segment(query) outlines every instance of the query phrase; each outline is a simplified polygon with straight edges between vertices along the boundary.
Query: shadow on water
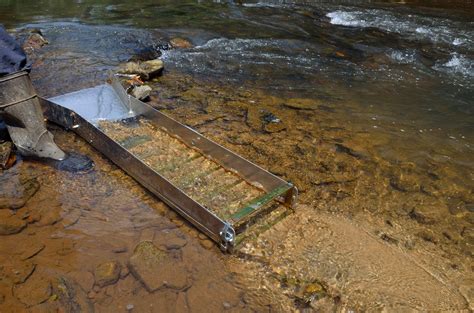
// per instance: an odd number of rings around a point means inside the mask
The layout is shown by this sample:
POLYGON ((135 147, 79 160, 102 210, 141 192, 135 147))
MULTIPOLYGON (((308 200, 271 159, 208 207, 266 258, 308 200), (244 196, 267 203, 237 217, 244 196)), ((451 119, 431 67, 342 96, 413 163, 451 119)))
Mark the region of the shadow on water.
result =
POLYGON ((474 193, 474 58, 474 23, 465 2, 433 3, 410 1, 408 5, 392 2, 313 1, 210 2, 139 1, 118 3, 114 1, 0 1, 0 21, 23 41, 32 29, 40 29, 50 44, 31 52, 33 67, 32 77, 40 95, 49 97, 102 83, 108 74, 143 49, 153 49, 166 62, 164 75, 154 80, 150 104, 276 174, 295 183, 301 191, 301 208, 271 229, 244 244, 235 257, 223 257, 214 245, 76 136, 55 128, 54 133, 61 146, 91 155, 96 164, 96 171, 76 176, 20 159, 14 167, 0 173, 0 263, 0 306, 16 311, 26 307, 106 312, 119 309, 138 312, 163 310, 170 311, 236 311, 293 310, 394 309, 442 310, 472 308, 472 261, 474 193), (169 41, 176 36, 190 41, 191 47, 171 50, 169 41), (139 263, 151 257, 156 263, 139 263))

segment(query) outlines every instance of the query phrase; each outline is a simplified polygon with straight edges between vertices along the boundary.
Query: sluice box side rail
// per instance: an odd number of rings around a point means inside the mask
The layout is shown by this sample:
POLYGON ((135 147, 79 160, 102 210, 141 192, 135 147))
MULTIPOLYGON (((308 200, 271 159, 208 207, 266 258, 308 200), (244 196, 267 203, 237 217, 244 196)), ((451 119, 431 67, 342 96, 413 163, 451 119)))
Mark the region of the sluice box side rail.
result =
POLYGON ((41 102, 46 118, 50 121, 75 132, 146 188, 161 199, 213 240, 218 243, 223 250, 230 251, 234 245, 237 232, 241 231, 250 220, 252 216, 257 215, 262 208, 274 199, 289 207, 293 207, 298 192, 294 186, 203 136, 192 129, 159 112, 147 104, 127 95, 118 82, 114 81, 111 85, 102 85, 106 88, 112 89, 120 99, 135 116, 142 116, 154 124, 164 129, 170 134, 178 138, 187 145, 196 149, 225 168, 237 174, 251 184, 260 186, 266 192, 263 196, 247 204, 227 220, 223 220, 202 205, 195 201, 165 178, 95 126, 93 122, 79 115, 76 111, 49 100, 41 98, 41 102))

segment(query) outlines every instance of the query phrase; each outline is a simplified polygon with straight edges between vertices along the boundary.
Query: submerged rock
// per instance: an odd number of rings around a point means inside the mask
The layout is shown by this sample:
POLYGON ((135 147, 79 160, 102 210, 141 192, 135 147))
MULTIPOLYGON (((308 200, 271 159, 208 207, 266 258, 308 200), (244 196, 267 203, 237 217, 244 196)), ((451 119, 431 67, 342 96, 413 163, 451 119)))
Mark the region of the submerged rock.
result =
POLYGON ((141 62, 130 62, 126 63, 119 68, 118 72, 124 74, 134 74, 139 75, 141 79, 145 80, 149 80, 157 76, 162 72, 163 68, 163 61, 159 59, 152 60, 141 62))
POLYGON ((162 288, 169 288, 179 290, 184 289, 190 285, 188 278, 188 273, 182 261, 177 260, 172 258, 172 256, 156 247, 151 241, 143 241, 137 245, 132 256, 129 261, 129 267, 130 271, 145 287, 150 292, 152 292, 162 288))
POLYGON ((57 310, 63 312, 94 312, 94 308, 93 304, 89 301, 85 292, 79 285, 72 280, 68 279, 64 277, 61 277, 55 280, 54 280, 52 285, 54 294, 58 299, 58 301, 63 310, 57 310))
POLYGON ((37 192, 40 187, 40 185, 36 179, 31 179, 24 181, 22 181, 16 177, 8 175, 5 175, 0 178, 0 186, 5 187, 0 190, 0 209, 18 209, 24 206, 29 199, 37 192))
POLYGON ((211 240, 207 239, 202 239, 199 241, 202 247, 208 250, 212 249, 214 247, 214 243, 211 240))
POLYGON ((16 215, 12 214, 7 210, 4 210, 0 211, 0 235, 9 235, 18 233, 26 227, 27 223, 23 220, 17 217, 16 215))
POLYGON ((95 280, 95 284, 100 287, 102 287, 116 283, 120 277, 121 265, 117 262, 113 261, 109 261, 101 264, 96 267, 94 274, 95 280))
POLYGON ((290 108, 298 110, 316 110, 319 103, 316 101, 312 99, 302 98, 294 98, 287 100, 284 104, 284 106, 290 108))
POLYGON ((21 261, 17 259, 8 259, 0 260, 0 277, 1 281, 6 282, 13 284, 20 284, 25 282, 31 275, 35 271, 36 265, 29 261, 30 260, 25 261, 21 261))
POLYGON ((47 301, 52 293, 52 286, 50 280, 36 273, 25 282, 25 283, 17 285, 13 288, 13 293, 16 298, 22 303, 28 307, 36 305, 47 301))

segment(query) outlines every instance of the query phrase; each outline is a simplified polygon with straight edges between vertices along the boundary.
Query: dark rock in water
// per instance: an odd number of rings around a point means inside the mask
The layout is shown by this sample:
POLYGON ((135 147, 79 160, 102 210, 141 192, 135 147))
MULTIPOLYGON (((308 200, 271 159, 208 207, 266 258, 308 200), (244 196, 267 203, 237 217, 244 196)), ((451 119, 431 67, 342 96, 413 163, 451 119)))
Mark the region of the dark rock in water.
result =
POLYGON ((86 172, 90 170, 94 167, 94 162, 87 156, 74 153, 69 153, 66 159, 65 159, 61 161, 57 162, 57 167, 59 170, 76 173, 77 172, 86 172))
POLYGON ((127 61, 129 62, 139 62, 156 59, 162 56, 162 51, 169 50, 171 46, 169 43, 163 42, 162 43, 154 44, 141 48, 137 49, 134 51, 134 55, 127 61))
POLYGON ((177 290, 181 290, 184 289, 190 285, 188 278, 188 272, 182 261, 176 260, 169 254, 161 250, 149 241, 143 241, 137 245, 131 258, 128 265, 131 273, 141 282, 149 292, 152 292, 162 288, 169 288, 177 290))
POLYGON ((146 80, 152 79, 157 76, 162 72, 163 68, 163 61, 159 59, 152 60, 141 62, 129 62, 124 64, 119 68, 118 72, 124 74, 132 74, 139 75, 141 79, 146 80))
POLYGON ((425 211, 419 208, 415 208, 409 213, 409 217, 417 221, 418 223, 423 224, 429 225, 434 224, 436 220, 435 219, 432 215, 431 217, 428 211, 425 211))
POLYGON ((121 265, 117 262, 113 261, 109 261, 101 264, 96 267, 94 274, 95 280, 95 284, 100 287, 102 287, 116 283, 120 277, 121 265))
POLYGON ((8 132, 7 127, 3 120, 0 120, 0 141, 9 141, 11 140, 8 132))
POLYGON ((0 235, 9 235, 18 233, 26 227, 27 223, 23 220, 17 217, 16 215, 12 214, 7 210, 4 210, 0 211, 0 235))

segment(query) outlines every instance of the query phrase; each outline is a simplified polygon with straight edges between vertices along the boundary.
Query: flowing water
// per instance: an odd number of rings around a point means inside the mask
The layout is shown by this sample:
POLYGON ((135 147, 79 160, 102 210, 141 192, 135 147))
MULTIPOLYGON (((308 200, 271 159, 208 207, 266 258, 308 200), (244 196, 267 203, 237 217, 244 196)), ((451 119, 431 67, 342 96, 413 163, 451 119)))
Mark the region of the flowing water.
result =
POLYGON ((291 1, 182 1, 14 1, 0 0, 0 22, 23 41, 33 29, 40 29, 50 44, 28 49, 33 65, 32 77, 39 94, 49 97, 99 84, 124 61, 145 54, 160 55, 166 66, 162 76, 148 83, 152 88, 151 105, 298 186, 301 193, 296 211, 266 231, 247 240, 234 256, 224 256, 204 237, 80 139, 58 128, 53 131, 61 146, 91 155, 97 165, 95 171, 82 175, 63 173, 48 166, 19 159, 14 167, 0 173, 1 232, 15 234, 0 236, 0 311, 45 310, 116 312, 202 311, 381 310, 473 310, 474 278, 472 274, 474 191, 474 8, 470 1, 423 2, 291 1), (150 240, 165 257, 153 274, 173 282, 154 290, 137 272, 138 243, 150 240), (191 42, 186 48, 172 48, 169 41, 177 36, 191 42), (113 279, 104 284, 100 265, 105 263, 113 279), (170 264, 175 268, 173 278, 164 275, 170 264))

